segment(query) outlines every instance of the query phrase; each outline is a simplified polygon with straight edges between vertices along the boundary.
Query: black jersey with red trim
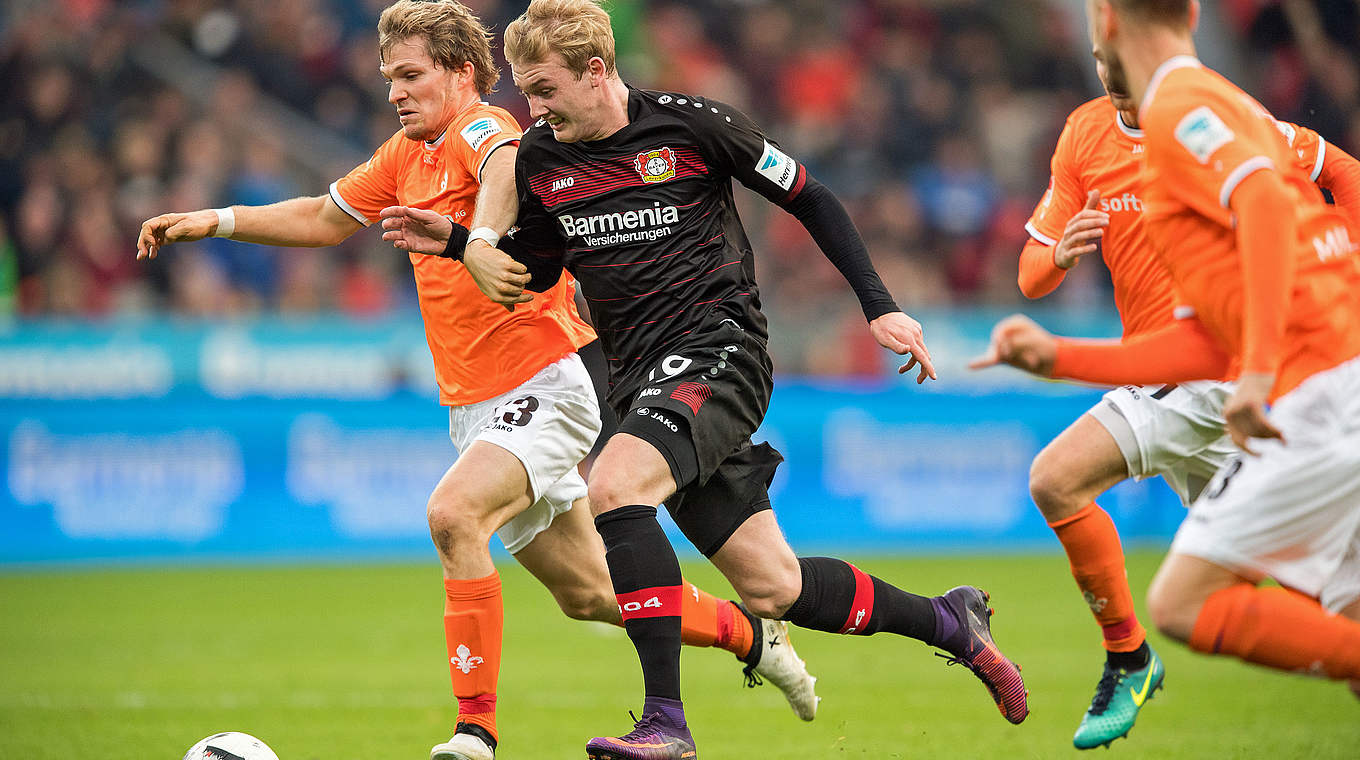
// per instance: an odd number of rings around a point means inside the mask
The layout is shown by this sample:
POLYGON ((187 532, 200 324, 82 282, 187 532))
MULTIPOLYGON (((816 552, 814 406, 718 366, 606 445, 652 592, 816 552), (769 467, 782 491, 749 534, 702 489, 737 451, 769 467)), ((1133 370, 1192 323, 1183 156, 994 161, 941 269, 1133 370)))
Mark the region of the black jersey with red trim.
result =
POLYGON ((628 124, 610 137, 597 141, 560 143, 546 124, 535 124, 522 138, 515 167, 520 206, 516 239, 540 255, 560 256, 560 263, 578 280, 610 366, 611 383, 616 393, 629 392, 641 382, 642 370, 664 357, 687 336, 730 318, 763 343, 767 337, 766 319, 761 312, 752 249, 737 213, 731 182, 733 178, 781 206, 799 194, 806 177, 804 168, 786 154, 743 114, 723 103, 687 95, 629 89, 628 124))

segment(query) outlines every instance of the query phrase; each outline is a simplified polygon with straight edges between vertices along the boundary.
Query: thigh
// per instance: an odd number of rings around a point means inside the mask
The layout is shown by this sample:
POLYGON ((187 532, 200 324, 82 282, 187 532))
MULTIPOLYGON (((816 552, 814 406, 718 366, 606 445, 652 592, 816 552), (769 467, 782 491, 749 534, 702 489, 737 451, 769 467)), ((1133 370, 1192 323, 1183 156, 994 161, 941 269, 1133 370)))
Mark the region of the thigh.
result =
POLYGON ((538 533, 530 542, 514 555, 516 560, 549 589, 554 593, 576 590, 602 589, 607 593, 611 588, 603 543, 593 524, 588 504, 581 498, 566 512, 557 516, 548 528, 538 533))
POLYGON ((460 450, 470 449, 473 442, 489 444, 509 452, 522 462, 535 502, 554 484, 574 469, 590 451, 601 428, 599 406, 580 358, 573 354, 541 370, 532 378, 511 391, 491 400, 451 410, 451 436, 460 450))
POLYGON ((767 443, 753 444, 748 440, 722 463, 706 481, 680 489, 664 503, 677 525, 695 548, 708 557, 712 557, 740 527, 755 515, 770 512, 768 489, 778 466, 783 460, 781 455, 767 443))
MULTIPOLYGON (((1073 503, 1081 502, 1081 507, 1130 475, 1126 457, 1119 443, 1121 435, 1111 429, 1124 430, 1123 437, 1131 440, 1132 435, 1122 417, 1114 413, 1108 421, 1088 412, 1082 415, 1045 447, 1036 457, 1031 471, 1032 485, 1051 492, 1071 495, 1073 503)), ((1048 519, 1055 520, 1069 515, 1045 514, 1048 519)))
POLYGON ((620 507, 632 505, 659 505, 674 493, 676 486, 669 463, 656 446, 646 440, 620 431, 610 438, 594 463, 589 480, 591 509, 597 515, 620 507))
POLYGON ((436 486, 430 500, 432 509, 453 508, 472 511, 473 516, 485 519, 493 529, 499 527, 512 517, 526 509, 534 500, 527 473, 520 459, 502 448, 480 441, 475 441, 463 451, 436 486))
POLYGON ((742 597, 761 595, 771 589, 779 588, 793 582, 797 585, 801 573, 797 558, 785 539, 776 521, 773 511, 766 509, 744 521, 711 557, 711 561, 723 574, 742 597))

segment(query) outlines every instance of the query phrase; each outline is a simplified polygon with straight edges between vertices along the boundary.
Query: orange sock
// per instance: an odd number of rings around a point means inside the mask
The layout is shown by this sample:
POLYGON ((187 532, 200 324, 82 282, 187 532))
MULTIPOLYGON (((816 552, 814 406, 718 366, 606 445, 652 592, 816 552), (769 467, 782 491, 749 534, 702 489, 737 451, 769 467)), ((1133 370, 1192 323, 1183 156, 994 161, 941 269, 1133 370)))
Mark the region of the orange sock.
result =
POLYGON ((753 631, 749 620, 733 602, 716 598, 691 583, 683 581, 681 620, 681 636, 683 645, 702 647, 718 647, 730 652, 740 658, 748 655, 753 641, 753 631))
POLYGON ((1085 600, 1102 628, 1105 649, 1114 652, 1128 652, 1138 649, 1145 641, 1146 633, 1136 617, 1121 544, 1116 528, 1108 514, 1093 502, 1073 515, 1050 524, 1068 555, 1072 573, 1085 600))
POLYGON ((445 579, 446 599, 444 613, 444 623, 453 691, 459 705, 458 722, 474 723, 487 730, 493 738, 497 737, 495 714, 496 693, 502 644, 503 604, 499 576, 494 572, 487 577, 465 580, 445 579))
POLYGON ((1189 644, 1193 650, 1210 654, 1228 654, 1252 663, 1288 671, 1302 671, 1335 679, 1360 679, 1360 623, 1328 612, 1312 600, 1281 588, 1260 588, 1243 583, 1214 593, 1205 602, 1196 620, 1189 644))

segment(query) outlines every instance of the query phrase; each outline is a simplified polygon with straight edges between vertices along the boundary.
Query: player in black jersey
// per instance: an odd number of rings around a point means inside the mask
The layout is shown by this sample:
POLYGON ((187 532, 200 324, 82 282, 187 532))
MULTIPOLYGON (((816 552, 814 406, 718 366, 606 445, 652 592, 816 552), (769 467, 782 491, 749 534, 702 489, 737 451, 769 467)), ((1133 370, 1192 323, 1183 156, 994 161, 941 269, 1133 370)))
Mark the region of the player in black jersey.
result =
MULTIPOLYGON (((753 613, 824 631, 865 635, 882 631, 905 635, 945 649, 979 675, 1007 720, 1018 724, 1028 713, 1020 671, 991 642, 986 593, 965 585, 933 598, 909 594, 838 559, 796 557, 785 541, 770 508, 767 488, 781 457, 769 444, 751 445, 770 398, 772 381, 752 252, 733 203, 731 179, 736 179, 796 216, 853 287, 877 342, 909 359, 902 372, 919 366, 918 383, 936 376, 918 323, 900 311, 875 272, 862 241, 838 199, 740 113, 723 103, 686 95, 628 88, 616 73, 609 17, 593 0, 536 0, 505 32, 507 59, 538 123, 523 136, 517 158, 518 230, 499 244, 514 260, 484 244, 497 230, 466 247, 465 262, 486 295, 510 305, 555 282, 564 268, 579 280, 610 365, 609 403, 621 419, 619 429, 598 457, 590 476, 590 497, 625 626, 641 660, 645 687, 643 718, 622 737, 595 737, 586 746, 590 758, 650 760, 696 756, 679 695, 680 569, 674 552, 656 519, 656 505, 664 503, 689 540, 721 570, 753 613)), ((385 237, 410 250, 464 252, 467 230, 435 216, 403 208, 387 216, 385 237)))

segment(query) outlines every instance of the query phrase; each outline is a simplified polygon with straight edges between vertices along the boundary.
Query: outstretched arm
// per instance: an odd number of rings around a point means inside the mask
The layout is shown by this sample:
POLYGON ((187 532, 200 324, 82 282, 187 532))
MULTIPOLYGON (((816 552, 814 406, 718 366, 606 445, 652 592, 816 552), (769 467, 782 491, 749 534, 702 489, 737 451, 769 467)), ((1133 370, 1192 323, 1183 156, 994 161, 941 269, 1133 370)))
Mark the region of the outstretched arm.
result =
POLYGON ((296 198, 264 206, 234 206, 224 210, 207 209, 192 212, 163 214, 147 220, 142 224, 137 243, 137 259, 155 258, 162 246, 176 242, 191 242, 211 236, 226 237, 239 241, 278 246, 301 247, 320 247, 338 244, 363 226, 340 209, 329 196, 296 198))
POLYGON ((1075 380, 1105 385, 1146 384, 1221 378, 1229 369, 1230 359, 1199 320, 1182 319, 1161 330, 1126 341, 1065 338, 1053 335, 1024 315, 1012 315, 998 323, 993 330, 987 353, 969 362, 971 370, 1006 364, 1040 376, 1075 380))

